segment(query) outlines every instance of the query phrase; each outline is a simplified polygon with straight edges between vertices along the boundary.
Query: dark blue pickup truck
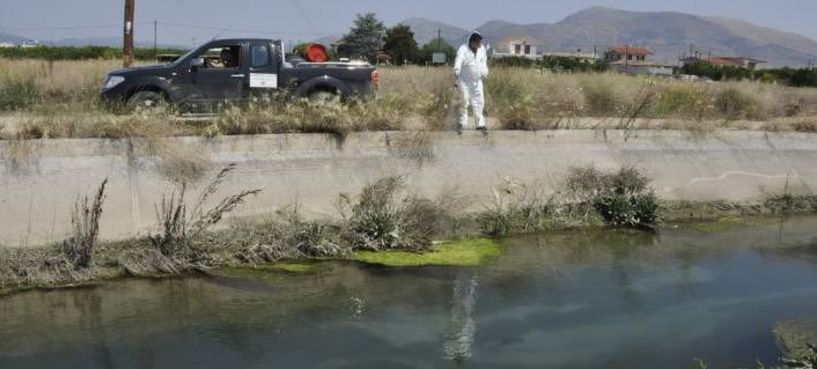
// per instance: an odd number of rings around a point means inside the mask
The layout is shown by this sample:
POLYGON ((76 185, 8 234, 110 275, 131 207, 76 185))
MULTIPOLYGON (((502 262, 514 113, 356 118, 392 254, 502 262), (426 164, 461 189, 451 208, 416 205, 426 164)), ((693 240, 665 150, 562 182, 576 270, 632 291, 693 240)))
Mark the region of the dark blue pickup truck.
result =
POLYGON ((366 62, 324 63, 310 63, 296 57, 287 57, 282 41, 266 39, 225 39, 212 41, 186 54, 169 64, 117 70, 110 73, 105 80, 101 95, 103 101, 135 107, 142 106, 148 107, 156 105, 170 103, 178 105, 205 106, 228 101, 248 101, 253 96, 282 90, 299 97, 331 94, 345 98, 365 98, 374 94, 379 84, 378 71, 366 62))

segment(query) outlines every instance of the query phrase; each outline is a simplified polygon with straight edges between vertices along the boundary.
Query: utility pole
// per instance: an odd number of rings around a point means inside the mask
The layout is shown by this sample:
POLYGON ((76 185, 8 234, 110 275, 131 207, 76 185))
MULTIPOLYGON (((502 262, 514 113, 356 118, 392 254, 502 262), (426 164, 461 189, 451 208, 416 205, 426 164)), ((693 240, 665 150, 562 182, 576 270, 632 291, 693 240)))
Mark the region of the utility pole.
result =
POLYGON ((133 62, 134 56, 133 34, 134 30, 134 16, 135 6, 134 4, 135 0, 125 0, 124 36, 123 53, 123 64, 126 69, 131 66, 133 62))
POLYGON ((158 58, 158 33, 157 28, 158 30, 158 24, 157 20, 154 20, 154 42, 153 49, 154 59, 158 58))
POLYGON ((441 29, 438 28, 438 46, 437 50, 438 52, 441 51, 441 29))

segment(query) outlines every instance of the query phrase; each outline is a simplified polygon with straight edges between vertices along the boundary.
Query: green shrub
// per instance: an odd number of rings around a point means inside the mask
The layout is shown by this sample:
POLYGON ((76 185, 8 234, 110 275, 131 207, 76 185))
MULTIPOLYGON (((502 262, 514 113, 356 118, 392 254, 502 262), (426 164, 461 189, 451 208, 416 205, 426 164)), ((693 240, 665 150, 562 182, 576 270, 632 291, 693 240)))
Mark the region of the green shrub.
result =
POLYGON ((354 249, 385 250, 392 249, 425 250, 431 246, 432 237, 441 232, 441 226, 451 217, 446 209, 430 200, 402 194, 405 186, 402 177, 387 177, 364 187, 360 194, 355 197, 345 194, 341 194, 338 207, 344 219, 345 237, 354 249))
POLYGON ((41 95, 39 88, 33 78, 14 78, 6 77, 0 86, 0 110, 19 110, 28 108, 36 103, 39 99, 41 95))
POLYGON ((653 115, 659 117, 675 116, 681 118, 690 118, 698 120, 702 120, 707 109, 708 101, 708 94, 704 91, 691 85, 686 85, 674 86, 668 86, 660 93, 654 110, 653 115))
POLYGON ((581 85, 584 93, 586 104, 591 114, 598 116, 613 116, 618 115, 618 111, 622 103, 620 98, 616 93, 612 84, 604 79, 587 78, 582 81, 581 85))
POLYGON ((631 227, 636 228, 646 226, 652 226, 658 223, 658 203, 657 198, 654 193, 650 192, 645 193, 631 194, 608 193, 602 194, 596 197, 593 201, 593 205, 596 210, 602 217, 607 224, 616 227, 631 227))
POLYGON ((605 173, 593 168, 577 168, 571 169, 565 182, 565 186, 568 196, 578 203, 580 209, 592 208, 609 225, 615 227, 630 227, 634 228, 651 227, 660 223, 660 211, 657 197, 649 186, 650 179, 637 169, 630 167, 624 167, 617 171, 605 173))
POLYGON ((741 91, 735 88, 731 87, 723 90, 718 93, 715 99, 715 105, 717 109, 729 119, 744 119, 751 116, 754 107, 757 103, 752 97, 741 91))

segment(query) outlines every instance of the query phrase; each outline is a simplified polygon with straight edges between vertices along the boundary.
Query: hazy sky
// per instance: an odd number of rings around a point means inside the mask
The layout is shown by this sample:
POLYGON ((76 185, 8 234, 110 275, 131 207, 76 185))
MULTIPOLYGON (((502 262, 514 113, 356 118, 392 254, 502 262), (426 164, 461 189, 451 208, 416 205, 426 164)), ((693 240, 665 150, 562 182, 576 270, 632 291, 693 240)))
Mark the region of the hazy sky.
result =
MULTIPOLYGON (((348 29, 356 13, 375 12, 390 25, 412 16, 426 17, 470 29, 492 19, 501 19, 520 23, 555 22, 576 11, 595 5, 601 5, 629 10, 646 11, 678 11, 704 15, 716 15, 743 19, 757 24, 794 32, 817 40, 817 0, 577 0, 400 0, 136 0, 137 41, 153 40, 153 20, 159 20, 159 43, 190 45, 195 36, 199 41, 215 37, 221 28, 241 30, 224 32, 221 36, 263 36, 290 39, 309 39, 315 36, 343 33, 348 29), (215 28, 191 28, 190 25, 215 28)), ((0 0, 0 30, 32 38, 47 40, 78 37, 116 37, 120 35, 124 0, 0 0)))

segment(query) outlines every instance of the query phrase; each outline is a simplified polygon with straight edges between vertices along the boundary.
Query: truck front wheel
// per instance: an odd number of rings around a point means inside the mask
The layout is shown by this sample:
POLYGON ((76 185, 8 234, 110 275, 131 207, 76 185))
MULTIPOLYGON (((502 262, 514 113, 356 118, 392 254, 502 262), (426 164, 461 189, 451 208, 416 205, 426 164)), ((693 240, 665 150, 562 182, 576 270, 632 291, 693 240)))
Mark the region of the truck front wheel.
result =
POLYGON ((160 93, 153 91, 139 91, 132 95, 127 101, 127 105, 130 110, 156 110, 163 109, 167 104, 167 99, 160 93))

